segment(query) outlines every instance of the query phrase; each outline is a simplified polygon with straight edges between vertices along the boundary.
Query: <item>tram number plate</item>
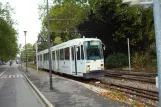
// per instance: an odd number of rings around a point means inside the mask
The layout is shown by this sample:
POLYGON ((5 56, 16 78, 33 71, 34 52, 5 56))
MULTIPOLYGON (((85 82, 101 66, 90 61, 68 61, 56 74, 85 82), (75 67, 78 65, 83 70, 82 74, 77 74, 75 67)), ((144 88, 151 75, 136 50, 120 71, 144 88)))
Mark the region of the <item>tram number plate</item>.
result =
POLYGON ((101 67, 97 67, 98 70, 101 70, 101 67))

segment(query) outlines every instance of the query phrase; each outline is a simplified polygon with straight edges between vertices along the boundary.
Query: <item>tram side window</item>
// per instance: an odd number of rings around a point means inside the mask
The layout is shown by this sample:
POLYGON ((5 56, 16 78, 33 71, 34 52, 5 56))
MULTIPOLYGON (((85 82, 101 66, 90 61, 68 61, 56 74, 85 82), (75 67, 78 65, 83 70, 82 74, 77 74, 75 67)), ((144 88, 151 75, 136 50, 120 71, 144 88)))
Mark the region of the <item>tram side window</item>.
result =
POLYGON ((64 60, 64 49, 60 49, 60 60, 64 60))
POLYGON ((43 54, 44 60, 45 62, 46 60, 46 54, 43 54))
POLYGON ((80 60, 80 47, 77 47, 78 51, 77 52, 77 60, 80 60))
POLYGON ((44 61, 46 61, 46 54, 44 54, 44 61))
POLYGON ((65 48, 65 60, 69 60, 70 52, 69 51, 69 47, 67 48, 65 48))
POLYGON ((38 55, 38 61, 40 61, 39 56, 41 55, 38 55))
POLYGON ((49 53, 47 53, 46 56, 46 60, 49 60, 49 53))
POLYGON ((57 58, 56 56, 57 60, 60 60, 59 50, 57 51, 56 52, 57 58))
POLYGON ((81 45, 81 59, 84 60, 84 56, 83 45, 81 45))
POLYGON ((52 59, 55 60, 55 51, 53 51, 52 54, 52 59))
POLYGON ((42 61, 42 55, 40 55, 40 61, 42 61))
POLYGON ((72 48, 71 52, 72 50, 72 60, 74 60, 74 48, 72 46, 71 50, 72 48))
POLYGON ((40 61, 40 57, 41 55, 38 56, 38 61, 40 61))

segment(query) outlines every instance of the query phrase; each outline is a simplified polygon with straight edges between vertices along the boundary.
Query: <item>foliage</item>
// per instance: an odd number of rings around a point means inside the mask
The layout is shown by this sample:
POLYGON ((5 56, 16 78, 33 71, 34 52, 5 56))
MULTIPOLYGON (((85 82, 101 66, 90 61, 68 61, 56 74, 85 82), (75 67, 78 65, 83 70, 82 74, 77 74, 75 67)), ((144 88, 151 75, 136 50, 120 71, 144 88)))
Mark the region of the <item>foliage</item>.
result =
POLYGON ((14 21, 13 21, 11 16, 12 12, 13 9, 10 7, 9 3, 6 3, 6 5, 4 5, 1 3, 0 2, 1 7, 0 12, 0 23, 1 21, 0 26, 0 59, 2 60, 6 60, 13 59, 15 58, 18 51, 17 38, 17 33, 13 26, 15 24, 14 21))
POLYGON ((124 93, 109 91, 111 92, 101 92, 100 94, 105 97, 108 98, 110 98, 114 100, 117 100, 125 102, 129 104, 133 107, 142 107, 146 106, 142 103, 138 101, 132 99, 128 97, 129 96, 124 93))
POLYGON ((89 3, 92 3, 89 5, 91 9, 90 13, 88 17, 90 21, 85 21, 84 23, 79 25, 78 30, 85 31, 87 31, 82 33, 82 35, 84 35, 87 37, 96 37, 102 40, 106 47, 105 58, 108 54, 120 52, 123 53, 127 53, 127 38, 131 39, 130 40, 130 45, 132 49, 131 52, 139 51, 143 50, 146 53, 149 49, 151 44, 154 43, 154 30, 153 25, 154 27, 153 20, 152 9, 150 8, 146 9, 139 7, 134 7, 136 6, 131 7, 127 5, 121 5, 121 0, 94 0, 94 1, 89 3))
POLYGON ((140 71, 148 70, 149 66, 150 59, 149 56, 150 55, 144 54, 141 52, 140 53, 136 52, 136 54, 135 52, 133 56, 132 54, 132 66, 137 70, 142 70, 140 71))
POLYGON ((23 47, 23 51, 21 53, 21 57, 23 61, 26 61, 26 52, 27 54, 27 61, 34 61, 35 59, 34 60, 35 56, 35 50, 33 46, 31 46, 33 45, 29 43, 27 44, 23 47), (26 47, 26 48, 25 49, 25 47, 26 47))
POLYGON ((157 59, 156 51, 156 47, 152 47, 150 53, 151 59, 157 59))
POLYGON ((116 54, 109 55, 106 59, 105 66, 107 68, 116 68, 123 67, 128 65, 128 57, 124 54, 120 53, 116 53, 116 54))
MULTIPOLYGON (((71 39, 80 37, 76 30, 77 26, 81 23, 86 19, 87 19, 88 14, 87 7, 86 5, 82 6, 80 0, 65 0, 61 1, 57 0, 54 0, 52 6, 50 6, 50 8, 49 15, 51 20, 50 21, 50 32, 52 44, 55 45, 60 43, 71 39)), ((42 30, 41 30, 39 35, 43 36, 43 38, 47 38, 47 35, 44 35, 42 32, 47 28, 47 24, 46 15, 44 15, 44 13, 46 9, 44 4, 40 4, 39 6, 40 16, 41 20, 42 18, 42 30)))

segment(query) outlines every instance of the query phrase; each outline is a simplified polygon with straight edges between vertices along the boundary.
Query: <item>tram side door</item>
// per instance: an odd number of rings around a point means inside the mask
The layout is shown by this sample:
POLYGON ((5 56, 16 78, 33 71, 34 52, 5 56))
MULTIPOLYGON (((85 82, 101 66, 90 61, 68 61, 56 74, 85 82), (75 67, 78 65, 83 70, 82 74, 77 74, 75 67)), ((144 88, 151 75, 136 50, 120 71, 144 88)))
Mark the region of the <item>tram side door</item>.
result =
MULTIPOLYGON (((83 66, 83 61, 81 57, 81 50, 80 46, 74 46, 72 49, 72 74, 77 75, 81 75, 81 74, 83 71, 83 67, 82 64, 83 66)), ((84 59, 84 58, 83 57, 83 59, 84 59)))
POLYGON ((72 58, 72 73, 73 75, 77 75, 77 57, 76 46, 72 46, 74 47, 71 47, 71 51, 72 55, 71 60, 72 58))
POLYGON ((60 70, 59 66, 60 56, 59 50, 57 50, 56 53, 56 61, 57 59, 56 67, 58 73, 60 70))

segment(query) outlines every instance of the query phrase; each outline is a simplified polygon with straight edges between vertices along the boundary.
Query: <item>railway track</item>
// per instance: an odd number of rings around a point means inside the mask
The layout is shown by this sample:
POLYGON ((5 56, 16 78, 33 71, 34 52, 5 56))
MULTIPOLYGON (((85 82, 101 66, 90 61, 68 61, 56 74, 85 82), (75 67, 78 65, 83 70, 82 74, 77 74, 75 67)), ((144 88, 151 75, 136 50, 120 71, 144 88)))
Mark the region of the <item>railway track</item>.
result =
POLYGON ((125 85, 116 84, 112 83, 108 83, 103 81, 100 81, 100 84, 96 84, 96 83, 91 81, 90 84, 97 86, 98 86, 109 89, 112 91, 114 91, 126 93, 126 96, 141 102, 147 105, 152 107, 156 107, 156 105, 153 105, 141 99, 144 99, 142 98, 154 101, 159 101, 159 93, 156 91, 149 90, 138 88, 125 85))
POLYGON ((143 76, 137 74, 136 76, 136 74, 132 75, 134 74, 120 73, 116 74, 118 73, 107 73, 106 71, 105 75, 106 77, 110 77, 118 79, 123 79, 136 81, 149 83, 153 84, 157 83, 155 82, 155 78, 153 77, 148 76, 150 75, 150 74, 146 76, 145 75, 143 76))
POLYGON ((159 74, 156 73, 152 73, 140 72, 124 71, 112 70, 105 70, 105 73, 109 73, 113 75, 128 75, 135 76, 148 77, 155 77, 159 74))
MULTIPOLYGON (((142 97, 143 98, 149 99, 155 101, 159 101, 159 95, 157 91, 155 91, 144 89, 133 87, 127 85, 123 85, 111 83, 107 83, 106 81, 99 79, 92 79, 88 80, 76 77, 75 77, 68 75, 63 75, 63 77, 70 79, 71 79, 81 82, 97 86, 105 88, 109 90, 110 89, 112 91, 114 91, 126 93, 127 96, 138 101, 138 100, 149 106, 156 107, 155 105, 150 104, 145 101, 142 101, 142 97), (132 97, 128 95, 134 95, 137 97, 132 97), (97 84, 95 83, 99 81, 101 83, 97 83, 97 84)), ((62 76, 62 75, 55 73, 54 74, 61 76, 62 76)))
POLYGON ((120 88, 116 90, 120 91, 130 94, 135 95, 146 98, 153 100, 154 100, 158 101, 159 99, 158 92, 144 89, 133 87, 124 85, 120 85, 111 83, 109 84, 104 82, 104 84, 109 85, 108 87, 111 86, 119 87, 120 88))

